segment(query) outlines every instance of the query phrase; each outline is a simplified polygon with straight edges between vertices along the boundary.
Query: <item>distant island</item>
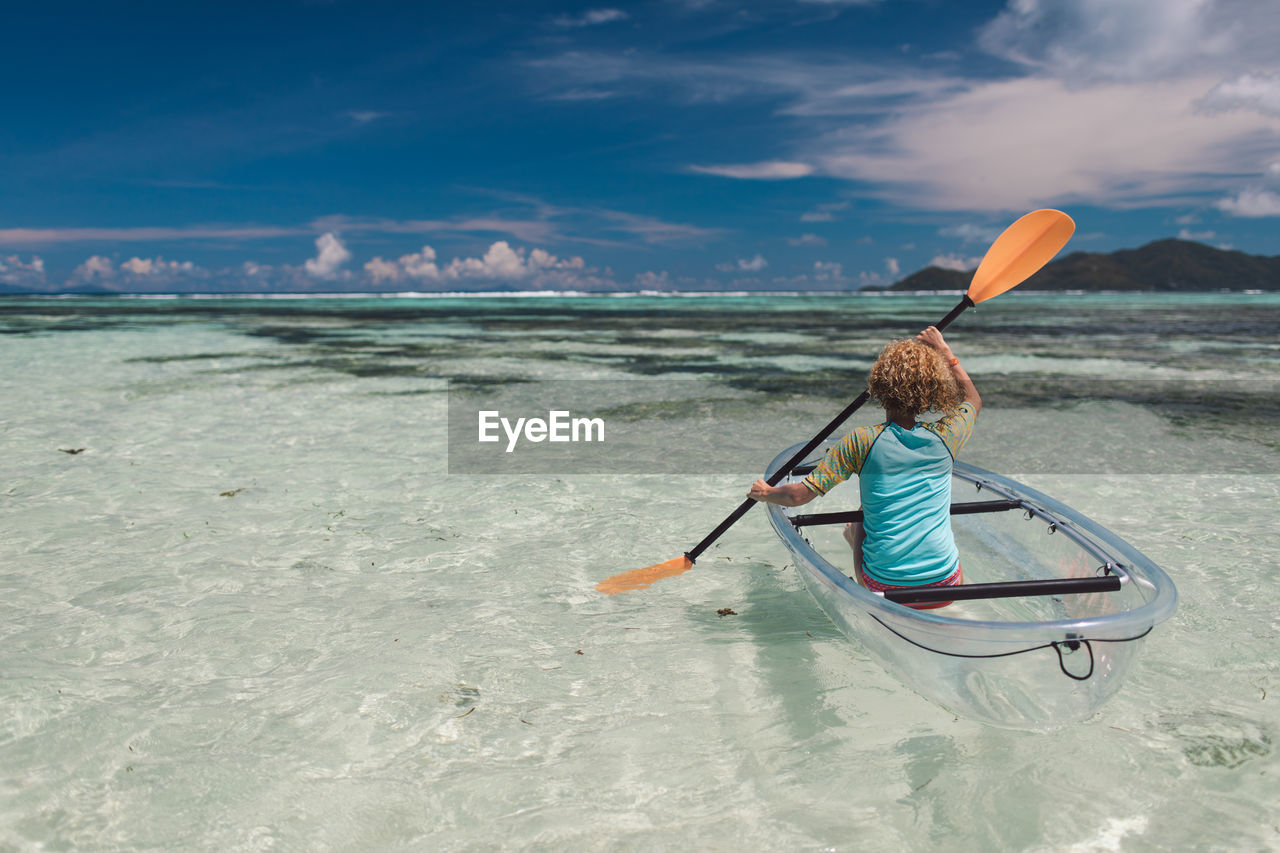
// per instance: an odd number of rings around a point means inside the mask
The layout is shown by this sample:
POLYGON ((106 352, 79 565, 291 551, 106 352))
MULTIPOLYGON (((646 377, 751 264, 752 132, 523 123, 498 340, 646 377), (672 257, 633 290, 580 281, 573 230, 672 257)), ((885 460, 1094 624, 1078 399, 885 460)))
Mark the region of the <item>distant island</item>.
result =
MULTIPOLYGON (((1237 251, 1219 249, 1200 243, 1176 239, 1164 239, 1135 249, 1104 253, 1074 252, 1050 263, 1020 286, 1018 290, 1157 291, 1280 290, 1280 257, 1256 256, 1237 251)), ((892 291, 966 291, 973 273, 930 266, 906 277, 885 289, 892 291)))

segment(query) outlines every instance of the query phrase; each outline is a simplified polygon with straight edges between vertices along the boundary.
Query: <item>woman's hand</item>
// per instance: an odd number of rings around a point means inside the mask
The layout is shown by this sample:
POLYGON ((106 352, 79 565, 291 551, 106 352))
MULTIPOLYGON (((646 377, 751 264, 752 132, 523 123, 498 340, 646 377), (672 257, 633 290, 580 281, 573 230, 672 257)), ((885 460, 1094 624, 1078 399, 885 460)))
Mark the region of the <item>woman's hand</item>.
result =
POLYGON ((917 336, 917 340, 935 349, 947 359, 954 357, 951 349, 945 340, 941 332, 935 326, 929 326, 917 336))

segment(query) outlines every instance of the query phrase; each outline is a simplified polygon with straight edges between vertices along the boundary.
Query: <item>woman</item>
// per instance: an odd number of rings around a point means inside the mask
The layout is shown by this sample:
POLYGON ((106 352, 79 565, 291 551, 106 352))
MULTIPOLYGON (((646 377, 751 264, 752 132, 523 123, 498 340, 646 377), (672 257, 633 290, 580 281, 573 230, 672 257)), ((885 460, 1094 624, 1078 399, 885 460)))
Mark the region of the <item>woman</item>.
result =
MULTIPOLYGON (((950 521, 952 460, 970 436, 982 401, 975 386, 937 328, 930 326, 914 339, 888 344, 872 368, 868 384, 870 395, 885 407, 887 419, 883 424, 855 429, 830 451, 815 470, 801 482, 774 487, 758 479, 748 497, 789 507, 805 504, 851 476, 858 475, 864 522, 849 524, 844 533, 853 551, 855 580, 872 591, 903 587, 955 585, 963 581, 950 521), (945 413, 937 423, 917 423, 917 417, 928 410, 945 413)), ((946 606, 949 602, 915 605, 923 610, 946 606)))

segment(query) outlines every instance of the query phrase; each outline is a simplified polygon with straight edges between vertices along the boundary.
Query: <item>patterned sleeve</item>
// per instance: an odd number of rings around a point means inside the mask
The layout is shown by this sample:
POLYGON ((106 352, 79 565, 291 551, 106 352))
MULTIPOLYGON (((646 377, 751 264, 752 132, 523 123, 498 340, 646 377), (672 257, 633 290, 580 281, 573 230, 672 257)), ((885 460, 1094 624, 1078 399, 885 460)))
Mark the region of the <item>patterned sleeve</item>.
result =
POLYGON ((882 429, 883 425, 872 427, 859 427, 847 435, 829 451, 814 471, 807 476, 803 482, 811 491, 824 495, 832 488, 860 472, 871 445, 882 429))
POLYGON ((958 455, 961 449, 972 434, 977 415, 977 410, 970 402, 964 401, 956 411, 931 424, 926 424, 927 428, 935 432, 944 442, 953 458, 958 455))

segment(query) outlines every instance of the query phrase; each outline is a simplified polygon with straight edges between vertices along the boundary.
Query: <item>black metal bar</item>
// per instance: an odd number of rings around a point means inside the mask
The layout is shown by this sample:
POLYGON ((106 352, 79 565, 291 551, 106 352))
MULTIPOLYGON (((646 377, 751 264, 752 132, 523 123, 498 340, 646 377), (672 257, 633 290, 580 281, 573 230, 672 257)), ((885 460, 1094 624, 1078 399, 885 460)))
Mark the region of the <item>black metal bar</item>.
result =
MULTIPOLYGON (((789 518, 794 527, 855 522, 861 522, 863 518, 863 510, 796 515, 789 518)), ((981 501, 953 503, 950 508, 950 515, 960 515, 999 512, 1023 508, 1021 502, 1010 500, 994 500, 990 501, 981 501)))
POLYGON ((983 584, 969 584, 886 590, 883 594, 886 599, 901 604, 919 604, 950 601, 1099 592, 1116 591, 1121 588, 1121 578, 1117 575, 1107 575, 1102 577, 1020 581, 983 584))

